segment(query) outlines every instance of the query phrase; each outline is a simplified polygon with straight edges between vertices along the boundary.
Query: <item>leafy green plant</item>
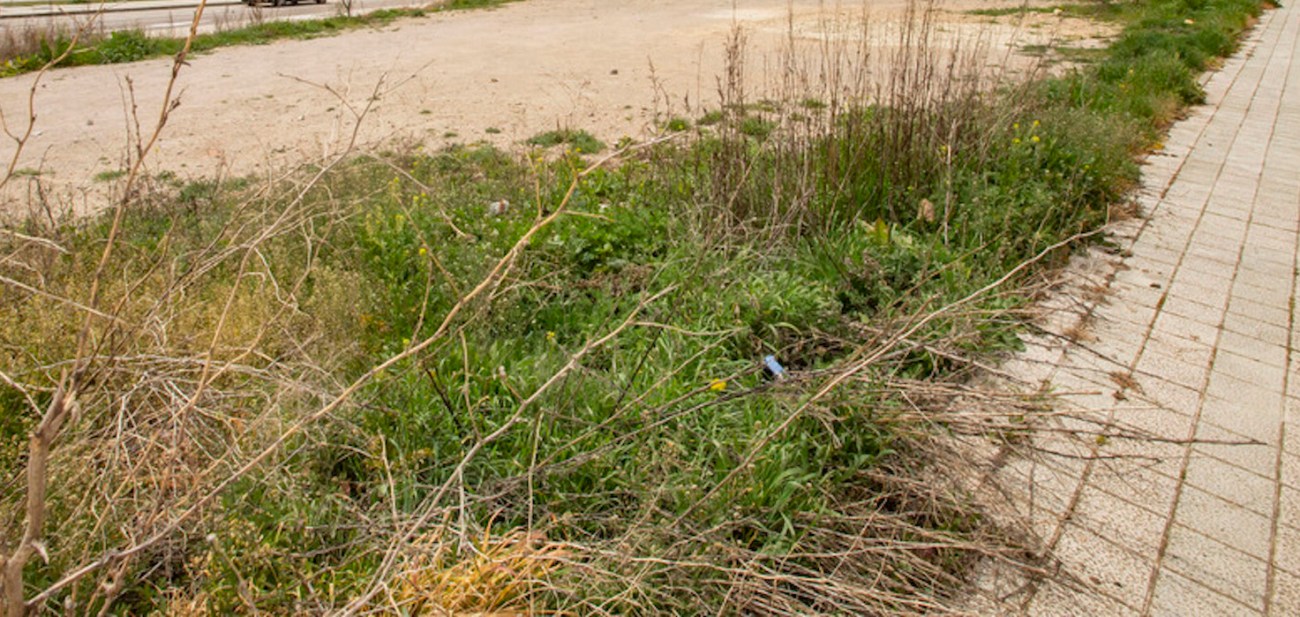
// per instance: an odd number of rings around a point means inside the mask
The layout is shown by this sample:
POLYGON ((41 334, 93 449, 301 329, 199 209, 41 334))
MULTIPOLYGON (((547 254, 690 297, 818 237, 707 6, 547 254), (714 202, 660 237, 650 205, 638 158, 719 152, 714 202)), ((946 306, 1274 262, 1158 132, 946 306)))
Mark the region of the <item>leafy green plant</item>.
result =
POLYGON ((580 152, 587 153, 598 153, 606 148, 605 144, 584 130, 562 129, 557 129, 537 134, 524 142, 528 144, 545 148, 561 145, 567 145, 580 152))

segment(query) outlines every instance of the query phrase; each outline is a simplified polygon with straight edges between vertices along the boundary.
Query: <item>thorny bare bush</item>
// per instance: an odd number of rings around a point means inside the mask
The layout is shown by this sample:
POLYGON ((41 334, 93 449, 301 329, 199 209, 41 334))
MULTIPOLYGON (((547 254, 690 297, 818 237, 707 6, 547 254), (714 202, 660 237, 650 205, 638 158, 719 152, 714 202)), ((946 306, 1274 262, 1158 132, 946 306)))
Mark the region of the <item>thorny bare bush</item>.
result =
MULTIPOLYGON (((110 612, 118 602, 177 611, 416 612, 426 614, 499 611, 584 613, 671 612, 905 614, 945 612, 970 560, 985 556, 1032 569, 1033 556, 1017 531, 993 524, 949 470, 963 467, 941 437, 955 432, 1013 440, 1039 402, 960 385, 980 365, 969 356, 980 323, 1013 317, 1011 308, 988 308, 1030 268, 1057 255, 1078 236, 1052 244, 970 293, 910 306, 846 337, 806 329, 780 338, 782 354, 834 357, 824 365, 791 366, 787 379, 761 382, 757 367, 731 364, 732 373, 682 392, 670 386, 699 382, 693 358, 675 358, 659 373, 640 375, 654 349, 690 340, 700 357, 722 347, 763 348, 740 327, 706 328, 681 313, 683 280, 726 280, 733 265, 705 272, 702 258, 675 281, 664 266, 581 281, 620 300, 597 327, 565 345, 538 379, 517 382, 502 366, 485 379, 470 375, 471 358, 488 357, 493 317, 529 294, 564 291, 539 271, 535 249, 553 226, 612 216, 580 207, 588 186, 614 158, 632 166, 663 156, 662 142, 630 147, 598 161, 532 162, 536 185, 513 236, 471 279, 457 279, 440 260, 437 240, 421 238, 418 316, 399 344, 367 356, 356 333, 369 321, 357 297, 370 281, 322 266, 319 256, 360 227, 400 226, 416 217, 412 207, 381 220, 367 213, 368 193, 349 192, 353 148, 317 167, 239 188, 233 205, 214 218, 194 204, 135 191, 142 164, 178 99, 169 88, 154 132, 140 134, 119 204, 106 218, 52 225, 35 217, 0 235, 1 381, 24 414, 30 443, 5 472, 0 551, 7 615, 37 611, 110 612), (717 444, 718 466, 702 470, 703 485, 654 484, 571 497, 606 501, 610 508, 560 514, 539 496, 550 483, 593 467, 617 471, 639 442, 666 474, 707 454, 677 447, 675 427, 745 410, 750 401, 775 414, 733 443, 717 444), (744 482, 787 449, 793 432, 850 440, 836 428, 847 420, 876 428, 889 446, 856 463, 816 510, 781 510, 782 495, 763 496, 778 505, 740 508, 754 488, 744 482), (359 414, 384 412, 376 381, 427 378, 442 431, 457 431, 454 454, 396 455, 385 435, 364 435, 359 414), (365 461, 368 478, 340 476, 336 492, 306 491, 312 465, 339 465, 339 454, 365 461), (296 565, 297 588, 259 591, 258 567, 296 565), (309 510, 249 511, 251 495, 301 497, 315 498, 309 510), (600 390, 608 414, 599 421, 582 420, 573 400, 590 388, 600 390), (928 380, 907 378, 919 350, 954 367, 928 380), (266 549, 267 528, 321 539, 316 546, 266 549), (544 440, 556 426, 580 427, 559 446, 544 440), (464 358, 460 372, 444 376, 434 358, 464 358), (471 398, 478 382, 489 383, 495 397, 471 398)), ((908 18, 881 81, 868 67, 868 46, 825 45, 806 57, 790 51, 781 92, 805 92, 807 119, 782 114, 772 139, 753 140, 741 36, 734 38, 719 94, 730 119, 711 167, 713 182, 691 207, 701 251, 736 256, 759 236, 761 245, 865 214, 819 205, 838 177, 800 174, 795 148, 815 149, 814 135, 829 132, 846 165, 868 160, 851 125, 864 104, 890 115, 862 140, 899 157, 878 164, 890 187, 945 168, 940 149, 965 133, 988 75, 970 72, 965 48, 935 49, 929 10, 908 18), (778 167, 759 170, 743 148, 777 152, 778 167), (743 179, 770 172, 765 196, 743 179)), ((456 227, 466 222, 417 198, 426 187, 397 160, 393 185, 447 227, 444 249, 484 237, 456 227)), ((896 216, 910 197, 904 188, 885 201, 896 216)), ((813 480, 777 478, 772 485, 800 491, 813 480)), ((352 107, 358 126, 378 94, 352 107)))

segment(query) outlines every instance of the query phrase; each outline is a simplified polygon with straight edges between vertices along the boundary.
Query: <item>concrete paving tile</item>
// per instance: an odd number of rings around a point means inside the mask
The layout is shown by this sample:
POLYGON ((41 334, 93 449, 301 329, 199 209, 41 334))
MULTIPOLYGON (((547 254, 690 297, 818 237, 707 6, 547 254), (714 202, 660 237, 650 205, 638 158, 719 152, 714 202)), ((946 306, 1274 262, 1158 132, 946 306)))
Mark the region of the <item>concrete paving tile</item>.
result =
POLYGON ((1289 345, 1287 340, 1266 340, 1230 331, 1226 331, 1219 337, 1217 347, 1221 350, 1256 360, 1271 366, 1283 366, 1286 362, 1289 345))
POLYGON ((1293 218, 1285 216, 1270 216, 1261 213, 1256 215, 1253 219, 1253 223, 1264 226, 1286 231, 1295 231, 1300 228, 1300 224, 1293 218))
POLYGON ((1178 271, 1174 278, 1190 277, 1204 278, 1204 284, 1208 286, 1224 286, 1233 279, 1238 261, 1226 262, 1220 259, 1214 259, 1194 254, 1183 253, 1178 262, 1178 271))
MULTIPOLYGON (((1165 439, 1184 439, 1191 435, 1196 411, 1199 407, 1198 397, 1189 408, 1178 409, 1156 405, 1133 405, 1115 413, 1113 419, 1117 428, 1128 428, 1142 435, 1165 439)), ((1179 388, 1178 392, 1188 390, 1162 383, 1160 387, 1170 389, 1179 388)))
MULTIPOLYGON (((1282 455, 1283 459, 1293 456, 1300 457, 1300 420, 1296 420, 1295 415, 1295 408, 1293 407, 1285 422, 1283 422, 1286 427, 1286 435, 1283 436, 1282 445, 1282 455)), ((1292 485, 1300 486, 1300 475, 1297 475, 1296 482, 1292 482, 1292 485)), ((1300 466, 1290 471, 1300 474, 1300 466)))
POLYGON ((1131 250, 1140 251, 1145 257, 1162 262, 1167 263, 1176 268, 1181 266, 1184 261, 1184 253, 1186 246, 1186 240, 1174 238, 1150 238, 1144 235, 1131 250))
POLYGON ((1011 487, 1022 487, 1027 490, 1013 492, 1013 498, 1019 510, 1026 513, 1044 511, 1058 519, 1066 510, 1080 481, 1077 471, 1060 469, 1050 462, 1024 459, 1011 460, 998 471, 998 477, 1011 487))
POLYGON ((1133 326, 1141 329, 1149 327, 1156 315, 1155 307, 1158 300, 1149 304, 1134 302, 1120 298, 1112 297, 1094 310, 1094 322, 1098 328, 1116 323, 1116 327, 1133 326))
POLYGON ((1237 132, 1238 143, 1234 145, 1233 157, 1226 161, 1219 178, 1217 182, 1239 185, 1257 185, 1260 180, 1265 149, 1262 145, 1248 142, 1243 144, 1240 140, 1245 134, 1245 128, 1237 132), (1253 153, 1257 161, 1246 162, 1248 152, 1253 153))
POLYGON ((1153 330, 1156 333, 1190 341, 1205 345, 1213 345, 1217 339, 1219 328, 1213 325, 1207 324, 1163 311, 1157 318, 1153 330))
POLYGON ((1284 485, 1280 487, 1279 498, 1279 524, 1290 527, 1294 529, 1300 529, 1300 489, 1284 485))
POLYGON ((1115 494, 1094 486, 1087 486, 1081 492, 1071 520, 1072 524, 1105 538, 1110 542, 1135 554, 1151 559, 1155 558, 1159 548, 1159 539, 1163 531, 1167 510, 1154 503, 1143 495, 1128 493, 1115 494), (1143 505, 1134 504, 1131 498, 1138 498, 1143 505))
MULTIPOLYGON (((1168 312, 1209 325, 1217 326, 1223 322, 1225 307, 1215 307, 1199 302, 1195 298, 1177 297, 1169 297, 1163 302, 1162 310, 1168 312)), ((1236 312, 1244 314, 1246 307, 1242 307, 1236 312)), ((1245 316, 1258 320, 1259 318, 1249 314, 1245 316)), ((1263 320, 1274 325, 1273 321, 1263 320)), ((1279 325, 1285 326, 1285 322, 1279 325)))
POLYGON ((1088 350, 1117 365, 1117 370, 1123 370, 1130 365, 1137 356, 1143 344, 1145 338, 1140 330, 1135 326, 1127 326, 1123 328, 1117 328, 1110 324, 1105 324, 1098 328, 1095 335, 1096 340, 1090 340, 1085 344, 1088 350))
POLYGON ((1164 382, 1184 387, 1198 390, 1204 386, 1209 372, 1209 367, 1205 364, 1191 364, 1178 359, 1157 350, 1148 350, 1143 354, 1136 367, 1134 378, 1141 383, 1164 382))
POLYGON ((1141 557, 1113 542, 1112 538, 1073 526, 1063 534, 1054 552, 1055 557, 1065 564, 1063 572, 1114 600, 1132 602, 1141 596, 1154 566, 1154 553, 1141 557))
POLYGON ((1110 494, 1125 497, 1143 509, 1160 516, 1168 516, 1174 500, 1183 458, 1181 453, 1165 448, 1155 455, 1143 450, 1142 455, 1150 458, 1137 458, 1136 447, 1130 453, 1125 440, 1115 439, 1106 447, 1107 451, 1122 455, 1135 454, 1130 458, 1103 459, 1096 462, 1089 479, 1090 486, 1110 494))
POLYGON ((1176 525, 1171 529, 1163 563, 1168 568, 1212 590, 1262 612, 1265 603, 1268 567, 1266 561, 1253 557, 1189 529, 1176 525))
POLYGON ((1082 615, 1102 615, 1120 617, 1137 617, 1140 613, 1135 609, 1125 605, 1111 598, 1097 593, 1090 589, 1072 589, 1060 584, 1049 584, 1040 589, 1025 614, 1043 617, 1078 617, 1082 615))
POLYGON ((1182 386, 1158 379, 1146 381, 1143 385, 1143 392, 1134 399, 1150 403, 1155 406, 1182 414, 1190 417, 1199 407, 1202 395, 1199 390, 1182 386))
MULTIPOLYGON (((1186 191, 1195 188, 1206 191, 1206 196, 1212 185, 1212 179, 1217 177, 1222 167, 1223 155, 1211 156, 1209 151, 1201 149, 1194 149, 1188 156, 1184 162, 1179 173, 1174 180, 1177 187, 1180 191, 1186 191)), ((1175 194, 1175 190, 1171 189, 1169 194, 1175 194)), ((1185 196, 1186 192, 1180 192, 1185 196)))
POLYGON ((1192 446, 1193 452, 1203 456, 1209 456, 1266 477, 1276 471, 1276 447, 1270 444, 1263 443, 1206 422, 1197 425, 1196 441, 1192 446))
POLYGON ((1223 248, 1234 252, 1239 249, 1247 231, 1247 224, 1245 220, 1224 213, 1225 211, 1239 210, 1217 196, 1211 198, 1210 207, 1201 219, 1201 223, 1193 237, 1193 241, 1203 246, 1207 246, 1223 248))
MULTIPOLYGON (((1081 352, 1068 354, 1059 364, 1063 373, 1068 371, 1072 377, 1082 381, 1077 385, 1091 384, 1093 388, 1101 388, 1108 392, 1115 390, 1120 386, 1112 376, 1116 374, 1127 374, 1127 365, 1112 359, 1092 353, 1081 352)), ((1063 382, 1062 385, 1075 385, 1068 382, 1063 382)))
POLYGON ((1254 380, 1248 380, 1235 377, 1226 372, 1216 371, 1211 373, 1204 394, 1204 402, 1212 401, 1233 404, 1246 408, 1269 411, 1280 422, 1283 416, 1282 411, 1286 398, 1280 394, 1280 389, 1275 389, 1261 385, 1258 377, 1254 380))
POLYGON ((1286 342, 1288 334, 1288 328, 1284 325, 1278 325, 1258 320, 1236 313, 1228 313, 1224 318, 1222 326, 1224 330, 1241 334, 1260 340, 1286 342))
POLYGON ((1258 390, 1263 390, 1273 393, 1281 393, 1285 375, 1284 365, 1279 363, 1267 363, 1258 359, 1239 355, 1226 350, 1220 350, 1214 359, 1211 382, 1213 384, 1213 377, 1219 375, 1230 377, 1251 384, 1258 390))
POLYGON ((1288 307, 1274 304, 1262 304, 1253 300, 1246 296, 1234 295, 1230 300, 1227 311, 1231 314, 1237 314, 1280 327, 1287 328, 1290 322, 1290 312, 1288 307))
POLYGON ((1088 372, 1059 372, 1054 376, 1049 393, 1053 398, 1053 409, 1061 413, 1073 413, 1086 410, 1105 412, 1113 408, 1117 403, 1112 394, 1117 387, 1109 377, 1088 372))
POLYGON ((1291 287, 1287 284, 1278 285, 1279 281, 1285 282, 1293 272, 1293 268, 1288 268, 1282 274, 1254 277, 1253 280, 1271 279, 1274 283, 1270 285, 1261 282, 1253 283, 1240 279, 1234 283, 1232 295, 1243 297, 1260 304, 1276 307, 1280 310, 1289 311, 1288 303, 1291 296, 1291 287))
POLYGON ((1099 418, 1094 422, 1074 418, 1060 417, 1058 424, 1061 428, 1052 432, 1044 431, 1035 437, 1032 444, 1043 453, 1043 461, 1054 466, 1058 470, 1065 471, 1077 476, 1083 473, 1081 461, 1092 456, 1094 440, 1090 435, 1097 430, 1099 422, 1104 422, 1104 418, 1099 418), (1070 433, 1075 430, 1079 433, 1070 433))
POLYGON ((1274 557, 1276 567, 1292 575, 1300 576, 1300 530, 1294 527, 1279 525, 1277 533, 1274 557))
MULTIPOLYGON (((1298 242, 1297 235, 1269 228, 1249 226, 1245 243, 1249 246, 1259 246, 1281 251, 1294 250, 1298 242)), ((1289 183, 1300 187, 1300 182, 1289 182, 1289 183)), ((1267 179, 1265 184, 1260 187, 1267 186, 1267 179)), ((1267 189, 1263 193, 1268 194, 1267 189)))
POLYGON ((1175 522, 1259 559, 1267 559, 1269 554, 1270 534, 1270 518, 1251 512, 1195 487, 1184 485, 1175 512, 1175 522))
POLYGON ((1217 460, 1203 457, 1194 457, 1189 460, 1185 479, 1188 484, 1220 497, 1263 516, 1272 516, 1274 505, 1274 495, 1275 479, 1270 476, 1263 476, 1217 460))
POLYGON ((1194 341, 1185 338, 1169 336, 1161 332, 1152 332, 1148 337, 1146 348, 1149 352, 1159 353, 1190 365, 1208 367, 1214 350, 1214 341, 1206 342, 1194 341))
POLYGON ((1125 286, 1130 286, 1139 288, 1160 289, 1170 283, 1169 277, 1165 275, 1159 275, 1130 267, 1116 272, 1113 277, 1113 285, 1120 290, 1125 286))
POLYGON ((1300 615, 1300 576, 1279 572, 1275 576, 1268 615, 1280 617, 1300 615))
MULTIPOLYGON (((1142 249, 1141 254, 1147 257, 1156 257, 1152 249, 1162 245, 1175 248, 1175 257, 1180 257, 1188 240, 1195 231, 1199 219, 1202 202, 1194 207, 1178 206, 1173 199, 1166 196, 1148 216, 1151 223, 1139 239, 1138 244, 1142 249)), ((1172 264, 1179 263, 1179 259, 1161 259, 1172 264)))
POLYGON ((1257 191, 1254 185, 1246 185, 1230 183, 1216 183, 1211 201, 1223 201, 1244 203, 1248 203, 1254 200, 1257 191))
POLYGON ((1158 281, 1171 281, 1175 268, 1175 262, 1167 262, 1154 259, 1147 255, 1136 253, 1124 260, 1124 265, 1132 270, 1140 272, 1158 281))
MULTIPOLYGON (((1243 248, 1241 262, 1238 269, 1237 281, 1256 287, 1269 287, 1286 280, 1293 272, 1295 249, 1294 243, 1284 247, 1271 247, 1260 244, 1246 244, 1243 248)), ((1286 292, 1289 286, 1281 285, 1279 289, 1286 292)))
MULTIPOLYGON (((1194 244, 1185 251, 1185 260, 1191 260, 1209 262, 1216 262, 1226 268, 1233 268, 1239 261, 1239 250, 1235 247, 1218 246, 1194 244)), ((1208 263, 1205 267, 1211 267, 1208 263)))
POLYGON ((1226 216, 1207 211, 1203 216, 1192 236, 1181 265, 1193 265, 1192 270, 1203 271, 1214 275, 1218 278, 1231 275, 1240 264, 1239 258, 1244 238, 1247 231, 1249 214, 1244 211, 1226 216), (1228 222, 1227 224, 1210 222, 1210 218, 1228 222))
POLYGON ((1276 444, 1281 430, 1280 397, 1273 405, 1256 405, 1251 394, 1261 398, 1278 397, 1275 393, 1262 390, 1255 390, 1243 393, 1243 397, 1235 400, 1226 400, 1215 397, 1207 397, 1202 406, 1200 420, 1264 443, 1276 444))
POLYGON ((1154 617, 1222 616, 1243 617, 1260 615, 1260 612, 1241 604, 1181 575, 1165 569, 1157 580, 1151 603, 1149 614, 1154 617))

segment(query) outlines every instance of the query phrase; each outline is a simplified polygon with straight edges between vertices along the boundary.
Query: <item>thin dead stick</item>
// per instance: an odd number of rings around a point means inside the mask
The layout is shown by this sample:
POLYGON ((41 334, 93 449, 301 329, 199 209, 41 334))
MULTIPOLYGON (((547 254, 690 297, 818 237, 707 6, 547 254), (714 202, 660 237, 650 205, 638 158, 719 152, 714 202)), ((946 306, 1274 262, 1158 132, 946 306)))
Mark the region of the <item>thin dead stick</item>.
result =
POLYGON ((50 249, 65 255, 71 254, 69 251, 53 241, 45 238, 31 236, 6 228, 0 228, 0 234, 8 235, 18 240, 33 243, 50 249))

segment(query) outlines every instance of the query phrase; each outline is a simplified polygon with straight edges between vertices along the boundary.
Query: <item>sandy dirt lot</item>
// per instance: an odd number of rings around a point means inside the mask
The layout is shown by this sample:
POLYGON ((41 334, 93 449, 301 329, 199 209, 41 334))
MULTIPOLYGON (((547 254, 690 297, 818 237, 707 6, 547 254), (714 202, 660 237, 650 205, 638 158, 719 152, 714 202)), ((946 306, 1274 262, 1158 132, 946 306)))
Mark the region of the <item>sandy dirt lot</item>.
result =
MULTIPOLYGON (((508 146, 556 126, 586 129, 611 142, 625 135, 639 138, 654 129, 656 112, 693 116, 716 101, 716 76, 722 73, 725 43, 734 26, 745 29, 749 62, 761 70, 766 56, 795 41, 828 39, 827 23, 858 19, 865 7, 855 3, 839 11, 814 0, 750 0, 734 4, 712 0, 528 0, 492 10, 449 13, 401 21, 382 29, 358 31, 335 37, 224 49, 194 57, 178 79, 179 105, 150 159, 150 172, 170 171, 183 178, 264 172, 335 153, 349 140, 353 118, 348 107, 360 108, 379 93, 358 135, 363 148, 399 141, 438 144, 484 140, 508 146)), ((58 200, 84 212, 101 204, 109 183, 95 176, 123 168, 133 127, 131 99, 146 133, 156 121, 170 73, 170 59, 129 64, 62 69, 47 74, 35 92, 36 127, 17 165, 30 176, 11 183, 0 207, 13 213, 29 197, 34 177, 46 183, 58 200)), ((1104 34, 1097 26, 1044 14, 996 22, 959 13, 972 7, 1019 6, 1019 0, 960 0, 943 5, 941 30, 953 41, 978 35, 986 44, 989 62, 1006 62, 1007 51, 1032 44, 1104 34)), ((0 80, 0 104, 12 131, 22 128, 32 75, 0 80)), ((872 0, 865 8, 873 24, 897 23, 906 8, 905 0, 872 0)), ((15 153, 12 141, 0 145, 0 158, 7 162, 15 153)))

